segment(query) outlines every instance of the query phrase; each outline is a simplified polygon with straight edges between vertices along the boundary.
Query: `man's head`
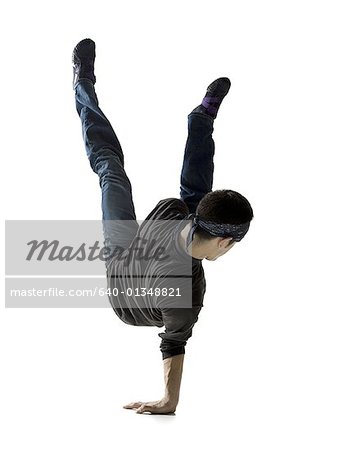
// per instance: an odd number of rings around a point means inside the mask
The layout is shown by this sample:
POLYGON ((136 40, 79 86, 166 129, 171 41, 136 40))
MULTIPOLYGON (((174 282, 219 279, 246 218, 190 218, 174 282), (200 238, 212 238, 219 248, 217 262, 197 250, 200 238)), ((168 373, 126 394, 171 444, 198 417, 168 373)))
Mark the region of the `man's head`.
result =
MULTIPOLYGON (((216 190, 207 194, 202 198, 197 207, 196 213, 202 220, 218 224, 239 225, 250 222, 254 218, 252 208, 248 200, 243 196, 237 192, 230 190, 216 190)), ((221 236, 214 236, 207 231, 201 228, 201 226, 197 226, 193 236, 191 252, 192 256, 198 259, 216 260, 220 256, 224 254, 232 248, 237 240, 231 232, 225 233, 221 236)))

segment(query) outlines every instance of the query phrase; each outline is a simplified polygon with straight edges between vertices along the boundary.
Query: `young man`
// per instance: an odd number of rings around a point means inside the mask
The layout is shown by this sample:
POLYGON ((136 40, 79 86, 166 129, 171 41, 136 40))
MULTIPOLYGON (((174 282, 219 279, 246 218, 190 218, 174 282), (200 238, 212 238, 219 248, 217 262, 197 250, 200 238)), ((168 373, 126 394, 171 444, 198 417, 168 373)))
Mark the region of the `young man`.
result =
POLYGON ((118 139, 111 125, 99 107, 94 87, 96 80, 94 73, 95 43, 90 39, 84 39, 78 43, 73 52, 73 85, 75 92, 76 108, 81 120, 84 143, 92 170, 99 176, 102 198, 104 244, 109 254, 105 262, 108 287, 122 294, 113 297, 111 290, 108 296, 114 310, 121 320, 130 325, 165 327, 165 331, 158 334, 162 339, 160 347, 164 366, 165 391, 162 399, 154 402, 134 402, 124 406, 139 413, 148 412, 158 414, 174 413, 178 404, 186 342, 192 336, 192 330, 202 307, 206 286, 202 262, 203 258, 213 261, 231 249, 248 231, 253 215, 251 206, 247 199, 237 192, 230 190, 212 191, 214 144, 212 136, 214 122, 220 105, 230 88, 229 78, 219 78, 209 86, 201 104, 188 115, 188 136, 185 149, 180 182, 180 198, 169 198, 159 201, 140 226, 137 222, 133 202, 131 185, 124 169, 124 156, 118 139), (155 235, 158 248, 170 248, 170 258, 136 258, 136 251, 141 241, 149 251, 149 243, 155 235), (128 271, 126 267, 126 260, 112 255, 112 250, 117 247, 123 250, 123 255, 128 254, 128 271), (169 282, 175 291, 181 290, 177 298, 169 298, 168 290, 169 282), (157 223, 164 223, 168 225, 161 228, 157 223), (142 289, 148 295, 139 295, 142 289), (128 291, 136 295, 123 295, 128 291), (189 297, 190 303, 184 303, 189 297))

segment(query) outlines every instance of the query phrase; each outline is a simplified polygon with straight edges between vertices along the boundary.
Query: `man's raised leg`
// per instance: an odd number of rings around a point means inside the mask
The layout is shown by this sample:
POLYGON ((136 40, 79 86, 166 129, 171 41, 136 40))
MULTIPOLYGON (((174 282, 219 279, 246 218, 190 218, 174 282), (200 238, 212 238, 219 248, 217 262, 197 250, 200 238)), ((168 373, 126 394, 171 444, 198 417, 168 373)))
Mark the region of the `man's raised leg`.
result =
POLYGON ((73 53, 74 84, 76 108, 81 120, 83 137, 86 151, 92 170, 98 175, 102 194, 102 214, 104 238, 104 242, 107 252, 111 252, 115 245, 127 248, 138 230, 138 226, 132 196, 132 189, 130 181, 124 169, 124 155, 118 139, 109 121, 100 109, 94 87, 96 80, 94 73, 95 43, 89 39, 85 39, 76 46, 73 53))
POLYGON ((215 144, 212 136, 213 130, 214 120, 217 116, 219 107, 223 99, 230 89, 230 80, 227 78, 218 78, 207 88, 207 92, 201 104, 188 115, 188 137, 186 143, 180 180, 180 198, 187 204, 190 213, 195 212, 199 202, 206 194, 212 190, 213 180, 214 165, 213 161, 215 149, 215 144))

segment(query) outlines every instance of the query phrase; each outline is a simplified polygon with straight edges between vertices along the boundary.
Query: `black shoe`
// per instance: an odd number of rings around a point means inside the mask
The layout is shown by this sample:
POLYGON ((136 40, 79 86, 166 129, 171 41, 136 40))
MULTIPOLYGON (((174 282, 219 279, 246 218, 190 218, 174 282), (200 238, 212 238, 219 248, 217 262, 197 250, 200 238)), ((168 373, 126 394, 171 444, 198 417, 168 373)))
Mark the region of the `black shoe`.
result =
POLYGON ((72 57, 73 67, 73 88, 75 88, 76 83, 81 79, 85 78, 90 80, 95 85, 96 79, 94 72, 95 50, 95 42, 92 40, 87 38, 79 42, 76 46, 73 51, 72 57))
POLYGON ((230 88, 231 84, 230 80, 225 77, 217 79, 208 86, 207 91, 203 100, 201 104, 191 112, 197 112, 209 115, 211 117, 214 119, 217 117, 218 110, 224 98, 227 94, 230 88))

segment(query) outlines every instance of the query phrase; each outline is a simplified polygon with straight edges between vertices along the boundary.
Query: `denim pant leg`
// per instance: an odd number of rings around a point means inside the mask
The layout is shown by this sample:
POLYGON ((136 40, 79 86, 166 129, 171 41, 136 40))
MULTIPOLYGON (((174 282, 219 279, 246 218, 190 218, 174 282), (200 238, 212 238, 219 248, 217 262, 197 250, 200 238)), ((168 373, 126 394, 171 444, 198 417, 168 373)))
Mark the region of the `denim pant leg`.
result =
POLYGON ((188 135, 185 149, 180 181, 180 198, 187 204, 190 213, 195 212, 199 202, 206 194, 212 190, 214 166, 213 160, 215 149, 215 144, 212 136, 214 119, 206 114, 196 112, 188 114, 188 135))
POLYGON ((109 256, 117 245, 127 249, 137 232, 139 226, 137 222, 132 196, 132 187, 124 169, 124 156, 118 139, 110 123, 99 107, 93 83, 86 79, 80 79, 75 88, 75 94, 76 108, 81 120, 83 137, 86 151, 92 170, 98 175, 102 196, 102 218, 104 241, 106 256, 106 266, 110 260, 109 256))

